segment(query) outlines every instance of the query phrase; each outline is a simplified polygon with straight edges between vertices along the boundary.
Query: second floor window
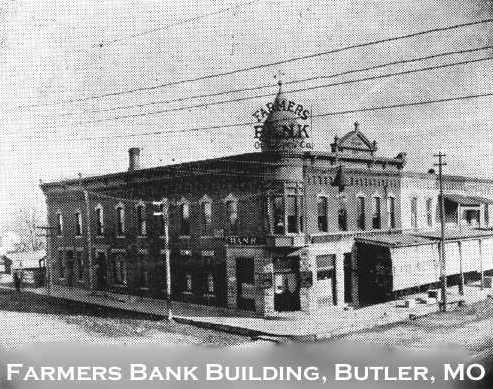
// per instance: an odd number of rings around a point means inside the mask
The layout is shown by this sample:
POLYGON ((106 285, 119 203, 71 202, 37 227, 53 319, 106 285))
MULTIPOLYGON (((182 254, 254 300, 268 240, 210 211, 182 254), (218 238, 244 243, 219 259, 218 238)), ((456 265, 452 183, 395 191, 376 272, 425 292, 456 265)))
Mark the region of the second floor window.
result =
POLYGON ((75 235, 77 236, 81 236, 82 234, 82 217, 80 212, 76 212, 74 216, 75 220, 75 235))
POLYGON ((189 204, 187 203, 182 203, 180 206, 180 233, 181 235, 186 236, 190 235, 190 224, 189 219, 190 215, 189 208, 189 204))
POLYGON ((125 220, 125 214, 123 206, 118 206, 116 209, 116 231, 118 236, 122 236, 124 234, 125 230, 125 223, 124 218, 125 220))
POLYGON ((228 200, 225 204, 226 212, 226 216, 227 228, 228 232, 234 233, 237 232, 237 221, 238 217, 237 212, 237 202, 232 200, 228 200))
POLYGON ((426 202, 427 221, 427 225, 430 227, 432 227, 433 223, 433 213, 432 204, 432 200, 430 197, 426 202))
POLYGON ((273 198, 273 221, 274 233, 277 234, 284 234, 285 232, 284 213, 284 204, 283 197, 279 196, 277 196, 273 198))
POLYGON ((206 236, 211 235, 212 219, 212 203, 209 201, 205 201, 201 203, 201 213, 202 235, 206 236))
POLYGON ((347 221, 347 209, 345 204, 341 202, 339 206, 338 213, 338 227, 340 231, 346 231, 348 230, 347 221))
POLYGON ((286 199, 286 204, 287 226, 287 233, 294 233, 298 232, 299 228, 299 221, 297 217, 299 213, 297 201, 297 197, 293 195, 288 195, 286 199))
POLYGON ((139 236, 145 236, 146 234, 146 226, 145 213, 145 209, 144 205, 140 204, 136 206, 137 231, 139 236))
POLYGON ((317 202, 318 224, 318 231, 321 232, 327 232, 328 230, 328 204, 327 197, 319 196, 317 202))
POLYGON ((415 229, 418 227, 417 220, 418 204, 418 200, 416 197, 412 197, 414 198, 411 198, 411 227, 415 229))
POLYGON ((57 235, 62 235, 63 231, 63 217, 61 213, 57 213, 57 217, 56 222, 57 223, 56 227, 57 231, 57 235))
POLYGON ((392 229, 396 227, 395 208, 395 198, 393 197, 389 197, 388 199, 388 203, 389 221, 389 227, 392 228, 392 229))
POLYGON ((373 208, 372 225, 373 229, 380 229, 381 227, 381 199, 378 197, 374 197, 373 200, 373 208))
POLYGON ((361 196, 357 198, 357 225, 358 229, 363 230, 365 230, 366 226, 365 214, 366 212, 365 202, 365 198, 361 196))
POLYGON ((104 230, 103 217, 103 211, 102 207, 98 206, 95 210, 96 222, 96 234, 99 236, 103 235, 104 230))

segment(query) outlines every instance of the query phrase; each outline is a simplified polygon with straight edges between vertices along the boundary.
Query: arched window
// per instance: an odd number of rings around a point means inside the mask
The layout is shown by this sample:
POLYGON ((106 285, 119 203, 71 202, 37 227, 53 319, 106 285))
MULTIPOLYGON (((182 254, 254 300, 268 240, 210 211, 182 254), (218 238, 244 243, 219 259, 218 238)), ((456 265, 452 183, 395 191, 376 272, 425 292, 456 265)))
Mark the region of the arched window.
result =
POLYGON ((136 206, 136 216, 137 232, 138 236, 145 236, 147 232, 146 227, 145 204, 143 202, 139 202, 136 206))
POLYGON ((201 232, 203 236, 208 236, 212 235, 212 200, 206 195, 200 200, 201 216, 201 232))
POLYGON ((190 234, 190 205, 188 201, 186 199, 182 198, 178 204, 179 206, 179 214, 180 222, 179 226, 180 230, 180 235, 185 236, 189 236, 190 234))
POLYGON ((225 228, 228 233, 233 234, 237 232, 238 216, 238 204, 237 206, 238 201, 236 197, 231 194, 229 194, 224 201, 225 203, 225 218, 226 224, 225 228))
POLYGON ((82 234, 82 216, 80 211, 78 210, 77 210, 74 215, 75 234, 75 236, 81 236, 82 234))
POLYGON ((103 208, 101 204, 98 204, 95 208, 95 215, 96 229, 96 233, 98 236, 102 236, 104 232, 104 213, 103 208))
POLYGON ((116 217, 116 230, 117 236, 123 236, 125 232, 125 209, 124 204, 120 203, 115 207, 116 217))

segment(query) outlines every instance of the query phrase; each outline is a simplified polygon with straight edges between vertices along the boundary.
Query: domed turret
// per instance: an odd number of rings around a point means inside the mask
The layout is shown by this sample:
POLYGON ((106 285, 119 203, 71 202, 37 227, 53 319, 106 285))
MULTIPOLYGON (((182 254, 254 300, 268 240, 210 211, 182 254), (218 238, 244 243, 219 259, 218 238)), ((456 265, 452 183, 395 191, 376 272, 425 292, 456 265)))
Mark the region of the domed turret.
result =
POLYGON ((273 103, 268 104, 269 114, 264 122, 261 137, 262 144, 261 151, 292 152, 301 151, 309 139, 309 118, 310 112, 301 105, 296 103, 285 96, 282 90, 282 83, 279 81, 279 90, 273 103))

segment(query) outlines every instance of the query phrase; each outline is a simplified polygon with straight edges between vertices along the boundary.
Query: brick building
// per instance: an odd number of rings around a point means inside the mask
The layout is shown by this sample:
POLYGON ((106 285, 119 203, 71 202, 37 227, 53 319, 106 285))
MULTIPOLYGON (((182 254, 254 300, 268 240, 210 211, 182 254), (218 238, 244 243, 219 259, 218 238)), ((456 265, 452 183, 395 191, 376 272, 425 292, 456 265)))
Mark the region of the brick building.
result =
MULTIPOLYGON (((335 137, 329 152, 317 152, 310 150, 309 112, 285 97, 280 89, 275 100, 255 114, 259 122, 254 131, 261 152, 146 169, 139 167, 139 149, 129 149, 129 170, 120 173, 41 184, 47 200, 49 225, 57 229, 48 242, 50 279, 52 283, 88 290, 162 298, 166 297, 165 257, 168 225, 172 297, 176 300, 256 311, 264 316, 286 311, 314 312, 321 307, 371 304, 437 281, 438 244, 436 238, 438 193, 436 175, 404 172, 405 153, 389 158, 378 155, 377 143, 366 138, 358 126, 341 138, 335 137)), ((468 231, 451 236, 450 244, 464 240, 477 242, 480 252, 470 249, 471 262, 468 272, 493 269, 492 232, 485 228, 491 224, 489 206, 493 197, 493 181, 447 176, 447 221, 468 231)))

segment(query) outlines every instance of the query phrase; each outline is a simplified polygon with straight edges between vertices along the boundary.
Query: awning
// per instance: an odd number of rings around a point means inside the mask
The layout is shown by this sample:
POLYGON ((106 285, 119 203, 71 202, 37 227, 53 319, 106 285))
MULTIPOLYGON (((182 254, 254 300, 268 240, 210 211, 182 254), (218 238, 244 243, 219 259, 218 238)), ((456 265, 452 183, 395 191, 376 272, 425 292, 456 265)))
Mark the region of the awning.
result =
POLYGON ((457 194, 444 194, 444 198, 448 200, 464 206, 478 206, 483 202, 479 200, 479 198, 468 196, 461 195, 457 194))
POLYGON ((480 202, 486 204, 493 204, 493 200, 491 199, 486 198, 477 196, 471 196, 471 198, 475 199, 480 202))

